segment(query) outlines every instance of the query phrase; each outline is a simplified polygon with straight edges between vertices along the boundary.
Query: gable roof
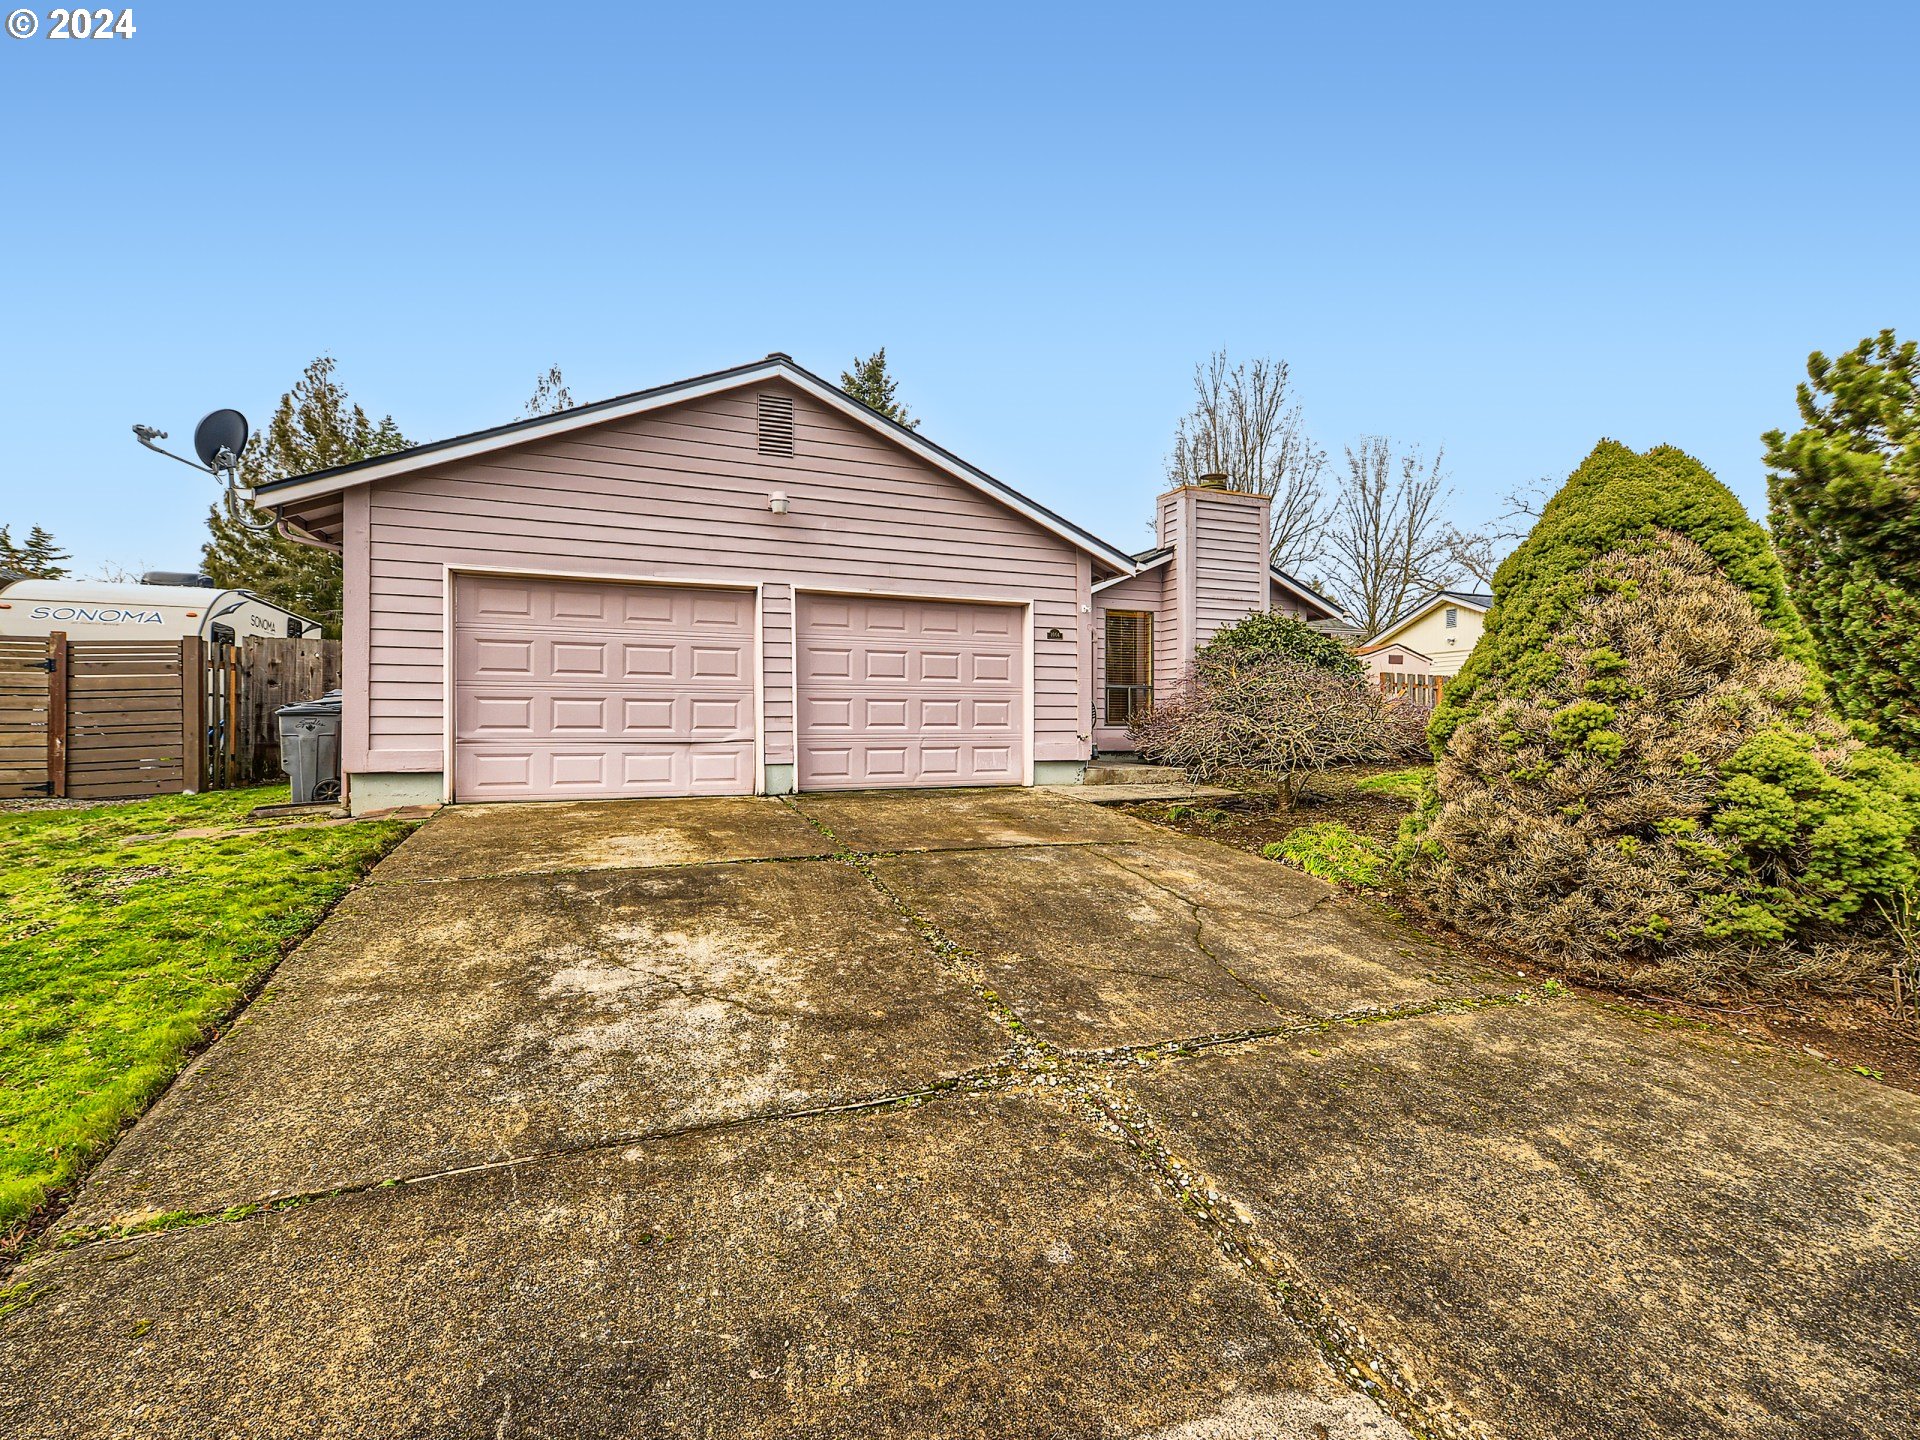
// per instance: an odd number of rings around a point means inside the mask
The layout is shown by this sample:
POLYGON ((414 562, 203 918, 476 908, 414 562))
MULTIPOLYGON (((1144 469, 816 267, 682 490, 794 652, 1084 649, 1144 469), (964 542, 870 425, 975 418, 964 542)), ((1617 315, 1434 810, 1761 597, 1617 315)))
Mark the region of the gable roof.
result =
POLYGON ((1448 590, 1438 590, 1432 592, 1405 610, 1377 634, 1369 644, 1376 646, 1383 643, 1398 630, 1412 623, 1443 603, 1455 605, 1485 614, 1490 608, 1495 598, 1489 593, 1448 590))
POLYGON ((1400 651, 1431 663, 1433 658, 1411 646, 1400 642, 1380 641, 1364 645, 1353 652, 1357 656, 1367 656, 1389 650, 1400 651))
POLYGON ((694 399, 776 379, 787 381, 832 410, 887 437, 928 463, 1004 505, 1125 575, 1134 572, 1134 561, 1128 555, 902 425, 882 415, 796 363, 784 353, 773 352, 763 360, 557 412, 513 422, 320 471, 266 482, 252 491, 256 507, 279 506, 532 441, 563 435, 593 425, 642 414, 694 399))
POLYGON ((1156 549, 1138 552, 1132 556, 1133 567, 1130 571, 1113 576, 1092 586, 1093 592, 1097 593, 1124 580, 1143 574, 1169 562, 1174 554, 1174 547, 1163 547, 1156 549))
POLYGON ((1276 565, 1269 565, 1270 578, 1279 583, 1300 598, 1322 610, 1331 618, 1349 622, 1349 617, 1334 601, 1311 588, 1276 565))

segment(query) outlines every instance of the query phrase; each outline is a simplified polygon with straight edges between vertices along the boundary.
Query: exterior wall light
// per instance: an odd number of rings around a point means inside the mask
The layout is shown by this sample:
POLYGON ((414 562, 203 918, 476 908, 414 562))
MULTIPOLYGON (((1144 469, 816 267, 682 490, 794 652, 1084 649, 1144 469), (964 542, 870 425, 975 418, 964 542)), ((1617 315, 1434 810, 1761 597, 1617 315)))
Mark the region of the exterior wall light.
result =
POLYGON ((784 515, 788 513, 790 505, 789 497, 783 492, 776 491, 769 494, 768 499, 768 509, 775 515, 784 515))

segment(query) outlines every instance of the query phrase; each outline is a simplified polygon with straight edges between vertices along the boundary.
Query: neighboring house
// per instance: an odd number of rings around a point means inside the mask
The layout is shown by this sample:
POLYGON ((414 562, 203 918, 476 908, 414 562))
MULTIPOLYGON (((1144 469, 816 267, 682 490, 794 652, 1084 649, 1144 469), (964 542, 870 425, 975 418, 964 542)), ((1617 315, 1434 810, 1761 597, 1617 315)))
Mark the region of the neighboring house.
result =
POLYGON ((1391 642, 1361 647, 1354 652, 1366 667, 1371 680, 1382 694, 1391 698, 1403 699, 1430 710, 1437 704, 1443 691, 1446 677, 1436 674, 1432 658, 1404 644, 1391 642))
POLYGON ((1391 677, 1407 675, 1430 675, 1435 673, 1432 658, 1403 643, 1375 643, 1356 650, 1355 655, 1363 661, 1372 677, 1391 677))
POLYGON ((754 364, 258 487, 253 502, 286 522, 285 533, 340 551, 345 577, 343 768, 355 810, 421 801, 765 793, 842 788, 1041 783, 1078 780, 1099 732, 1114 734, 1095 676, 1111 670, 1107 621, 1114 610, 1141 616, 1121 638, 1147 657, 1119 688, 1169 679, 1220 624, 1276 602, 1310 616, 1338 617, 1330 604, 1266 564, 1267 502, 1228 491, 1185 486, 1160 500, 1160 551, 1143 559, 1121 552, 777 354, 754 364))
POLYGON ((1431 673, 1445 677, 1457 675, 1484 630, 1485 615, 1493 603, 1493 596, 1483 593, 1447 590, 1437 591, 1413 605, 1368 643, 1367 650, 1377 651, 1391 643, 1410 648, 1428 660, 1431 673))

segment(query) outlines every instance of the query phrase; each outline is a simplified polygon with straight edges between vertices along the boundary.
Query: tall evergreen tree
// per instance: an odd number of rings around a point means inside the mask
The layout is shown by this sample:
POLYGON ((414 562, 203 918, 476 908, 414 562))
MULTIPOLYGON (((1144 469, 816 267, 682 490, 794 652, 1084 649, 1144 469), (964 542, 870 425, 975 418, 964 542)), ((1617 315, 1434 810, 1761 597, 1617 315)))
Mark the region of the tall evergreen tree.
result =
POLYGON ((1920 759, 1920 355, 1914 341, 1899 343, 1890 329, 1832 360, 1817 351, 1808 360, 1808 380, 1796 390, 1802 427, 1790 435, 1778 429, 1765 434, 1771 524, 1796 606, 1806 619, 1843 714, 1874 726, 1887 745, 1920 759))
POLYGON ((917 429, 919 423, 897 399, 897 380, 888 372, 885 347, 881 347, 870 356, 855 360, 853 370, 841 373, 840 384, 844 391, 881 414, 910 429, 917 429))
POLYGON ((9 527, 0 526, 0 573, 24 578, 65 579, 70 573, 65 563, 71 558, 69 553, 57 544, 50 532, 38 525, 33 525, 23 543, 13 541, 9 527))
MULTIPOLYGON (((314 472, 407 448, 409 444, 389 415, 374 423, 334 379, 335 360, 323 354, 312 362, 291 390, 283 395, 265 431, 254 438, 241 458, 240 484, 254 486, 285 477, 314 472)), ((328 635, 339 636, 342 608, 341 562, 334 553, 284 538, 272 529, 261 533, 229 517, 223 503, 216 503, 209 511, 210 538, 203 548, 203 571, 218 585, 249 589, 296 612, 321 620, 328 635)))

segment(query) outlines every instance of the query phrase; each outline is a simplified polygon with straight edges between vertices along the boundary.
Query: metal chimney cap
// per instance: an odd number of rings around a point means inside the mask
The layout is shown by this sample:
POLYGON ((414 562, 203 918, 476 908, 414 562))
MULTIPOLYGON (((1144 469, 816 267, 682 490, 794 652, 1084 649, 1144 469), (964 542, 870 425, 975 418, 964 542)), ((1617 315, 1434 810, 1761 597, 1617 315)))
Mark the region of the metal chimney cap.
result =
POLYGON ((1225 490, 1231 488, 1230 476, 1224 472, 1207 472, 1198 477, 1197 485, 1203 488, 1225 490))

